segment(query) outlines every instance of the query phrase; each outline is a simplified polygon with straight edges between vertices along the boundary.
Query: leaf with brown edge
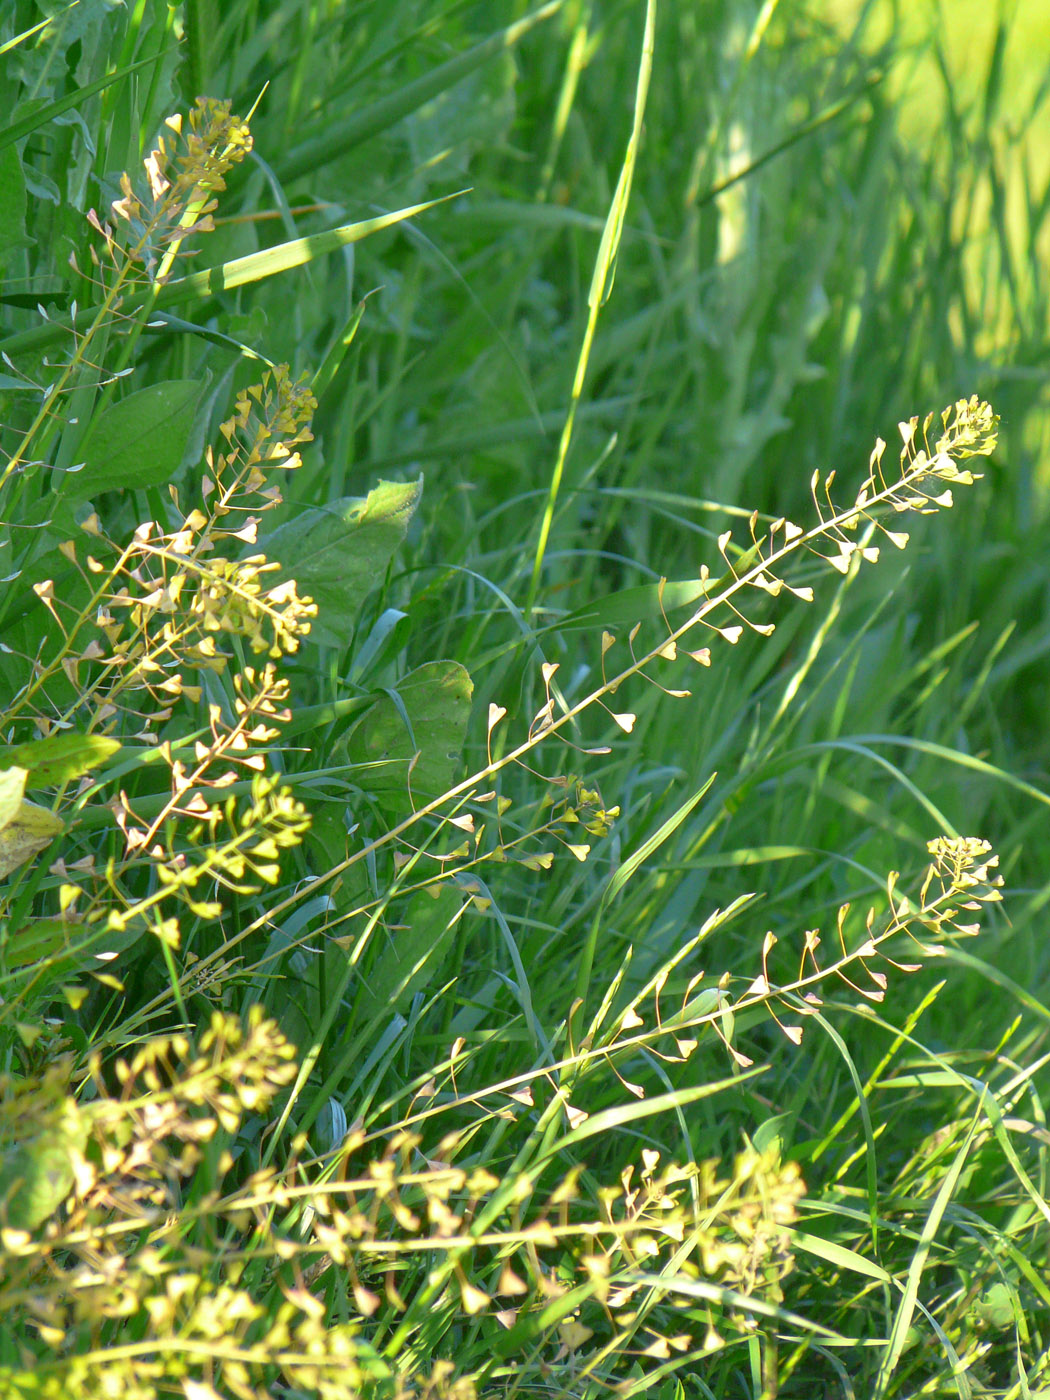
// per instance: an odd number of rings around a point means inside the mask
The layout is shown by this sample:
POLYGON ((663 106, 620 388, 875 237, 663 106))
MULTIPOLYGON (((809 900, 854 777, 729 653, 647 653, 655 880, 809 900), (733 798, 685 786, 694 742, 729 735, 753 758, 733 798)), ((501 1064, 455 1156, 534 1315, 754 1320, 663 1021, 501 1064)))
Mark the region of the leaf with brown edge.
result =
POLYGON ((118 741, 106 736, 65 732, 15 746, 0 747, 0 765, 7 767, 18 767, 26 770, 25 787, 29 789, 58 786, 75 779, 104 763, 122 748, 118 741))

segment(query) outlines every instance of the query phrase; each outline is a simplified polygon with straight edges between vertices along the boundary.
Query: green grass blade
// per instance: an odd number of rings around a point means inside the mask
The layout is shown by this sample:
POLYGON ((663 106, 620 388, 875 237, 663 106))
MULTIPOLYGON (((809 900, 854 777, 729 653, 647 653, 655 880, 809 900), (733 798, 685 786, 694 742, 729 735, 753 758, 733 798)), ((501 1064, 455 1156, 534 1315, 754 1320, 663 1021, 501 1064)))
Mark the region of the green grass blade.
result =
MULTIPOLYGON (((402 222, 458 196, 459 192, 391 213, 286 242, 167 283, 158 289, 129 295, 120 306, 125 314, 146 304, 160 308, 203 301, 214 295, 264 280, 301 266, 402 222)), ((84 307, 75 318, 56 319, 9 337, 0 344, 0 350, 11 356, 45 347, 75 330, 80 331, 91 325, 98 312, 98 307, 84 307)))
POLYGON ((28 29, 14 36, 0 45, 0 58, 34 36, 40 34, 50 25, 54 24, 65 14, 74 8, 81 0, 72 0, 64 9, 47 17, 28 29))
POLYGON ((57 117, 77 107, 89 98, 138 71, 155 65, 164 54, 146 58, 116 70, 92 82, 61 98, 53 100, 25 117, 0 131, 0 151, 33 132, 39 130, 57 117))
POLYGON ((978 1111, 935 1197, 925 1221, 918 1244, 911 1259, 903 1292, 894 1320, 885 1354, 880 1365, 872 1395, 874 1400, 884 1400, 907 1344, 908 1335, 918 1302, 918 1295, 930 1253, 946 1209, 953 1196, 980 1125, 981 1115, 978 1111))
POLYGON ((568 410, 562 430, 536 546, 525 614, 531 614, 538 595, 544 562, 565 466, 573 436, 577 408, 582 398, 591 351, 600 311, 612 289, 616 262, 640 145, 652 71, 656 15, 655 0, 647 0, 644 32, 637 76, 631 132, 595 260, 588 296, 588 317, 577 361, 568 410))

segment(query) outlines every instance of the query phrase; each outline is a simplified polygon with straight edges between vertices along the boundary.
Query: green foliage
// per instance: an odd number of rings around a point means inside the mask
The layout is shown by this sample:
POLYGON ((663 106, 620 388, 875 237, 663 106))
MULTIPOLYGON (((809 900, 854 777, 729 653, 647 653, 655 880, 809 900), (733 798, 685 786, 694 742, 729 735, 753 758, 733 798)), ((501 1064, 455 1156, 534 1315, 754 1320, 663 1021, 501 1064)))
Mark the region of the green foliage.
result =
POLYGON ((414 483, 382 483, 363 500, 349 498, 301 511, 262 542, 281 566, 280 577, 293 579, 316 600, 320 614, 315 635, 330 645, 348 645, 363 603, 372 592, 401 544, 422 496, 422 479, 414 483))
POLYGON ((348 754, 368 790, 386 794, 392 810, 413 811, 417 800, 438 798, 454 786, 471 707, 472 685, 468 671, 456 661, 428 662, 407 674, 389 694, 370 708, 354 726, 348 754))
POLYGON ((80 444, 86 459, 63 494, 67 502, 90 499, 102 492, 122 489, 129 484, 141 488, 168 483, 181 461, 194 420, 200 385, 192 380, 155 384, 128 395, 99 414, 96 425, 87 442, 80 444))
MULTIPOLYGON (((1022 293, 993 142, 969 143, 978 199, 937 143, 902 145, 888 89, 902 71, 892 42, 836 32, 814 6, 477 7, 146 4, 0 18, 6 122, 0 133, 0 398, 0 649, 0 1392, 18 1397, 408 1397, 1037 1394, 1050 1377, 1043 1083, 1046 740, 1022 677, 1045 653, 1043 615, 1015 630, 1040 576, 1024 510, 1044 511, 1035 460, 1046 299, 1022 293), (993 360, 1004 311, 960 233, 988 195, 1014 316, 1029 338, 1015 365, 993 360), (1004 433, 974 380, 1009 406, 1004 433), (899 417, 900 449, 870 440, 899 417)), ((999 43, 981 103, 989 132, 1003 91, 999 43)), ((1034 189, 1024 206, 1033 250, 1050 204, 1034 189)), ((960 140, 971 118, 947 90, 946 128, 960 140)))

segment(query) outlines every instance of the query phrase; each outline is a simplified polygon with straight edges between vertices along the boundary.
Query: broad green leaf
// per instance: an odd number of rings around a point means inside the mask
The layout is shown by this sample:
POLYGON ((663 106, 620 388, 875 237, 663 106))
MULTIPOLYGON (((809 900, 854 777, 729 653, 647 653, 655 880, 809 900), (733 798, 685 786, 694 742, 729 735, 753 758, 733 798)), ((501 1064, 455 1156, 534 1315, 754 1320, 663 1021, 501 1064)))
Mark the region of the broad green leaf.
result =
MULTIPOLYGON (((50 811, 35 804, 23 801, 18 807, 16 812, 0 830, 0 878, 5 876, 49 846, 52 840, 64 830, 64 823, 50 811)), ((15 769, 8 771, 25 772, 15 769)))
POLYGON ((468 671, 456 661, 443 660, 426 663, 405 677, 396 688, 396 698, 386 694, 362 719, 347 742, 351 763, 366 765, 355 777, 363 789, 382 795, 399 810, 411 810, 409 788, 414 802, 440 795, 453 785, 471 708, 472 682, 468 671))
POLYGON ((345 861, 349 851, 346 823, 341 812, 331 804, 321 804, 311 814, 310 828, 303 835, 303 848, 312 868, 319 871, 331 869, 345 861))
POLYGON ((82 937, 88 926, 81 921, 51 917, 45 918, 29 919, 10 933, 3 947, 3 960, 8 968, 23 967, 61 953, 66 949, 73 937, 82 937))
POLYGON ((30 1230, 51 1216, 71 1189, 74 1177, 68 1150, 62 1144, 39 1138, 29 1145, 22 1145, 9 1149, 0 1161, 0 1209, 6 1213, 6 1222, 11 1228, 30 1230))
POLYGON ((792 1138, 797 1115, 790 1112, 785 1112, 766 1118, 756 1129, 752 1135, 752 1142, 757 1152, 764 1153, 768 1150, 775 1149, 779 1158, 785 1154, 785 1146, 792 1138))
POLYGON ((348 697, 320 705, 299 707, 295 710, 292 721, 282 729, 287 738, 308 731, 318 732, 323 728, 338 721, 349 719, 370 707, 373 701, 370 695, 348 697))
POLYGON ((68 732, 10 747, 0 747, 0 764, 26 769, 25 786, 30 789, 55 786, 75 779, 103 763, 121 748, 118 740, 98 735, 83 735, 68 732))
POLYGON ((50 1217, 73 1188, 74 1176, 71 1152, 82 1150, 86 1142, 86 1129, 78 1125, 77 1129, 42 1133, 35 1139, 9 1146, 0 1157, 0 1216, 6 1217, 4 1223, 11 1228, 32 1230, 50 1217))
POLYGON ((1002 1331, 1011 1327, 1015 1320, 1015 1303, 1012 1291, 1006 1283, 1000 1281, 993 1284, 983 1292, 973 1305, 970 1314, 971 1318, 995 1331, 1002 1331))
POLYGON ((392 556, 402 542, 422 494, 422 477, 411 483, 381 483, 365 498, 345 498, 324 507, 311 507, 258 543, 258 549, 282 566, 278 579, 295 578, 300 595, 309 595, 318 603, 319 613, 310 636, 327 644, 345 645, 353 634, 362 603, 381 579, 392 556))
POLYGON ((27 778, 26 768, 13 764, 0 772, 0 831, 4 828, 15 818, 22 802, 27 778))
POLYGON ((182 458, 192 427, 201 385, 198 380, 177 380, 160 383, 135 392, 105 410, 87 441, 83 470, 65 477, 63 491, 66 501, 87 499, 98 493, 128 487, 136 489, 163 484, 171 478, 182 458))
POLYGON ((400 926, 386 934, 375 961, 362 978, 356 1004, 357 1013, 363 1020, 373 1015, 388 1015, 391 1009, 406 1013, 414 994, 424 987, 433 985, 442 975, 449 945, 456 928, 456 915, 464 901, 462 896, 447 885, 438 890, 436 899, 426 892, 417 895, 411 900, 400 926))

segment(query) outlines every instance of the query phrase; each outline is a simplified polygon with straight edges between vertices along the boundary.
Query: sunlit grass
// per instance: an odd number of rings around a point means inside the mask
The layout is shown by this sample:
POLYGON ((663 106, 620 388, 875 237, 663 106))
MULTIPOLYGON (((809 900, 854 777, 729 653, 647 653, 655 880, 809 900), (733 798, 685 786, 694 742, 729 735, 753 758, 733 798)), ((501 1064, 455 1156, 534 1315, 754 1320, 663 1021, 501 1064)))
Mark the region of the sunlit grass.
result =
MULTIPOLYGON (((27 47, 21 92, 44 100, 135 60, 144 70, 81 104, 85 125, 51 123, 21 148, 38 217, 6 252, 3 344, 15 369, 55 396, 43 414, 7 387, 4 448, 27 442, 7 500, 12 574, 4 609, 6 709, 45 636, 33 584, 54 576, 61 604, 80 584, 41 522, 89 465, 106 531, 121 540, 148 517, 170 531, 198 499, 239 393, 284 361, 317 399, 311 430, 247 552, 293 558, 323 602, 312 633, 281 659, 292 714, 260 751, 313 821, 266 889, 210 887, 163 954, 153 936, 119 949, 102 983, 5 1026, 5 1068, 23 1073, 96 1044, 107 1055, 261 1005, 299 1052, 255 1103, 238 1099, 216 1148, 157 1186, 156 1210, 189 1215, 165 1246, 204 1277, 229 1261, 267 1324, 236 1335, 271 1394, 486 1395, 833 1396, 1026 1395, 1047 1384, 1050 1298, 1045 1281, 1046 806, 1045 397, 1044 151, 1027 87, 1047 21, 1030 5, 1010 17, 1002 83, 985 102, 992 25, 969 5, 946 3, 946 35, 876 2, 856 42, 848 7, 830 7, 672 6, 311 6, 289 2, 108 11, 52 57, 27 47), (107 323, 60 384, 74 296, 83 337, 98 301, 85 209, 105 210, 163 120, 204 90, 249 111, 254 154, 235 170, 180 282, 122 307, 142 328, 107 323), (678 633, 702 605, 701 567, 728 589, 753 539, 814 528, 813 471, 852 502, 880 433, 895 472, 901 421, 977 392, 1003 414, 1002 441, 945 515, 886 517, 907 548, 860 529, 784 565, 796 597, 729 593, 719 633, 678 633), (141 490, 121 491, 83 436, 110 399, 166 380, 203 388, 185 450, 141 490), (981 871, 982 932, 961 945, 921 885, 936 837, 980 837, 998 851, 1006 903, 981 871), (265 1346, 285 1307, 308 1346, 346 1347, 361 1374, 281 1369, 265 1346), (334 577, 318 561, 317 533, 374 512, 334 577), (1034 199, 1018 202, 1019 152, 1028 148, 1034 199), (44 321, 34 298, 58 287, 65 298, 44 321), (883 552, 861 570, 841 539, 883 552), (95 387, 98 362, 135 377, 95 387), (919 908, 918 953, 897 930, 919 908), (863 952, 870 937, 908 971, 863 952)), ((147 822, 170 810, 158 763, 128 719, 124 752, 83 791, 68 858, 94 853, 107 899, 125 858, 110 804, 124 791, 147 822)), ((183 764, 209 745, 209 706, 230 701, 228 681, 211 673, 162 732, 183 764)), ((69 1382, 60 1343, 18 1318, 0 1331, 0 1365, 30 1375, 24 1344, 69 1382)), ((57 898, 58 876, 33 866, 4 908, 11 925, 57 898)), ((242 602, 234 620, 231 666, 250 664, 260 614, 242 602)), ((224 1396, 239 1361, 216 1353, 192 1375, 224 1396)), ((99 1120, 91 1140, 125 1172, 134 1147, 99 1120)), ((95 1349, 118 1346, 124 1320, 92 1318, 95 1349)), ((192 1137, 192 1105, 173 1092, 175 1137, 192 1137)), ((206 1329, 213 1296, 205 1290, 179 1325, 206 1329)), ((151 1185, 117 1204, 127 1229, 151 1185)), ((941 872, 963 847, 934 847, 941 872)))

